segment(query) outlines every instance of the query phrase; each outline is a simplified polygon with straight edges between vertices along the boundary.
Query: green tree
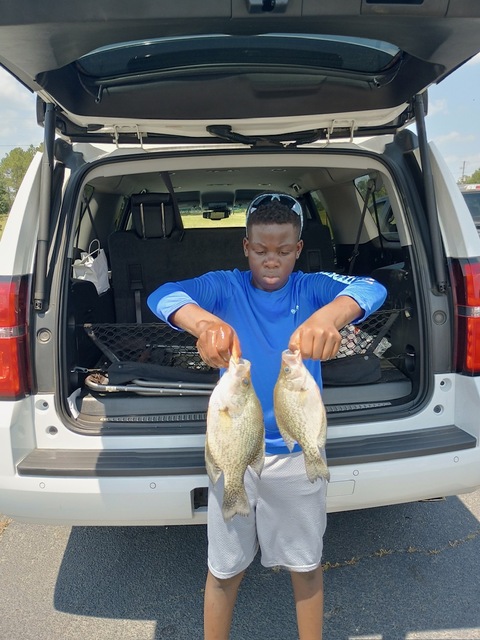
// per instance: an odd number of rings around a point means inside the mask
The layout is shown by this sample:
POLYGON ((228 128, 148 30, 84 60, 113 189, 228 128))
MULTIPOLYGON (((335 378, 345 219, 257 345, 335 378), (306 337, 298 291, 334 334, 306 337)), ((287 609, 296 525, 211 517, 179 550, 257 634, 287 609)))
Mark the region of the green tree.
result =
POLYGON ((0 215, 8 214, 11 206, 8 190, 1 176, 0 177, 0 215))
POLYGON ((19 147, 12 149, 0 162, 0 208, 3 213, 4 208, 9 212, 24 176, 36 152, 42 150, 43 145, 36 146, 30 145, 26 150, 19 147))
POLYGON ((468 184, 476 184, 480 183, 480 168, 479 168, 470 176, 465 176, 462 182, 468 184))

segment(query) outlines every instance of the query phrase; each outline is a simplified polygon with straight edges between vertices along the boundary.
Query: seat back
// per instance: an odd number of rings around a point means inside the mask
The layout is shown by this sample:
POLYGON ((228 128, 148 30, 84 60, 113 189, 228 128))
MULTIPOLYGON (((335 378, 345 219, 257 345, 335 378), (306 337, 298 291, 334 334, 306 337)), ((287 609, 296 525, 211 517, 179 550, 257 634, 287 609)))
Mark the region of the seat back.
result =
POLYGON ((132 230, 111 233, 108 242, 116 318, 117 323, 136 323, 155 322, 159 319, 151 312, 146 303, 147 296, 163 283, 195 277, 212 270, 221 269, 247 268, 247 262, 242 249, 243 228, 216 228, 183 229, 182 221, 178 219, 168 195, 162 194, 140 194, 132 197, 132 230))
POLYGON ((160 238, 167 239, 183 230, 183 224, 180 216, 173 205, 169 194, 158 193, 132 194, 130 201, 133 229, 138 237, 143 239, 160 238))
POLYGON ((133 194, 130 201, 132 220, 131 230, 114 232, 109 236, 108 244, 111 273, 111 280, 114 296, 116 321, 122 323, 155 321, 146 304, 146 298, 150 292, 149 283, 156 273, 168 272, 170 245, 179 243, 182 239, 183 227, 180 216, 175 210, 169 194, 157 193, 133 194))
POLYGON ((306 220, 304 226, 302 237, 304 244, 301 254, 296 264, 296 269, 308 273, 323 271, 331 272, 335 271, 335 255, 333 241, 328 227, 318 221, 310 220, 306 220))

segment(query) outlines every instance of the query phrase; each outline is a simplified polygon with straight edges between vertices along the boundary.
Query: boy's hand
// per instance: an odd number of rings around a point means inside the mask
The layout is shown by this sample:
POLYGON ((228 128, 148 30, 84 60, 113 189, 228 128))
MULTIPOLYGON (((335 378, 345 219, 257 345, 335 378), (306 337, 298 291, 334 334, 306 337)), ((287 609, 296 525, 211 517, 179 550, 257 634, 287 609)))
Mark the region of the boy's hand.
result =
POLYGON ((206 321, 202 327, 197 339, 197 348, 202 359, 207 365, 217 368, 227 367, 231 356, 235 358, 241 357, 241 349, 237 334, 231 326, 220 320, 215 320, 211 321, 206 321))
POLYGON ((303 359, 324 360, 330 359, 336 355, 341 343, 340 329, 350 322, 361 316, 362 310, 358 304, 351 298, 347 296, 340 296, 313 314, 295 330, 290 339, 288 347, 291 350, 300 350, 303 359))
POLYGON ((334 324, 327 319, 322 322, 320 318, 315 318, 312 316, 301 325, 297 329, 291 336, 288 348, 293 351, 300 350, 303 359, 323 360, 327 360, 335 356, 339 349, 341 341, 341 336, 334 324))
POLYGON ((189 303, 180 308, 170 316, 170 322, 197 337, 197 348, 202 359, 209 367, 220 368, 227 367, 231 356, 237 358, 241 357, 241 348, 237 334, 231 326, 216 316, 196 305, 189 303))

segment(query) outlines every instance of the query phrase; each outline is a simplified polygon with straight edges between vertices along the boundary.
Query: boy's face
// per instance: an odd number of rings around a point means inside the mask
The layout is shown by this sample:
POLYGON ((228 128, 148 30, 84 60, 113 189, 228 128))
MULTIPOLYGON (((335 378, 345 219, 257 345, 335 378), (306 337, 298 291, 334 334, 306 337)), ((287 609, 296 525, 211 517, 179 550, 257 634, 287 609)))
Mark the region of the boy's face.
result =
POLYGON ((298 231, 293 224, 287 223, 283 224, 253 224, 249 230, 249 237, 243 240, 244 251, 249 263, 253 284, 256 288, 266 291, 276 291, 284 286, 293 270, 296 260, 299 256, 303 246, 303 241, 298 239, 298 231))

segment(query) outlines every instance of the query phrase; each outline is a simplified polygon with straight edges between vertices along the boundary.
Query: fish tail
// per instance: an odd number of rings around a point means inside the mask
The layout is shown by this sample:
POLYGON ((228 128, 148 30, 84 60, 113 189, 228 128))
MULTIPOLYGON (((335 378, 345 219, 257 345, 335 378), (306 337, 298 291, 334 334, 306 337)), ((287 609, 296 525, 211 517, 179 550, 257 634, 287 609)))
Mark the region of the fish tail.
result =
POLYGON ((248 516, 250 512, 250 506, 247 494, 244 485, 241 483, 231 483, 226 480, 225 484, 222 508, 223 517, 226 522, 236 515, 248 516))
POLYGON ((330 480, 330 473, 326 463, 319 451, 317 451, 310 454, 304 455, 305 467, 307 476, 310 482, 315 482, 319 477, 323 478, 328 481, 330 480))

